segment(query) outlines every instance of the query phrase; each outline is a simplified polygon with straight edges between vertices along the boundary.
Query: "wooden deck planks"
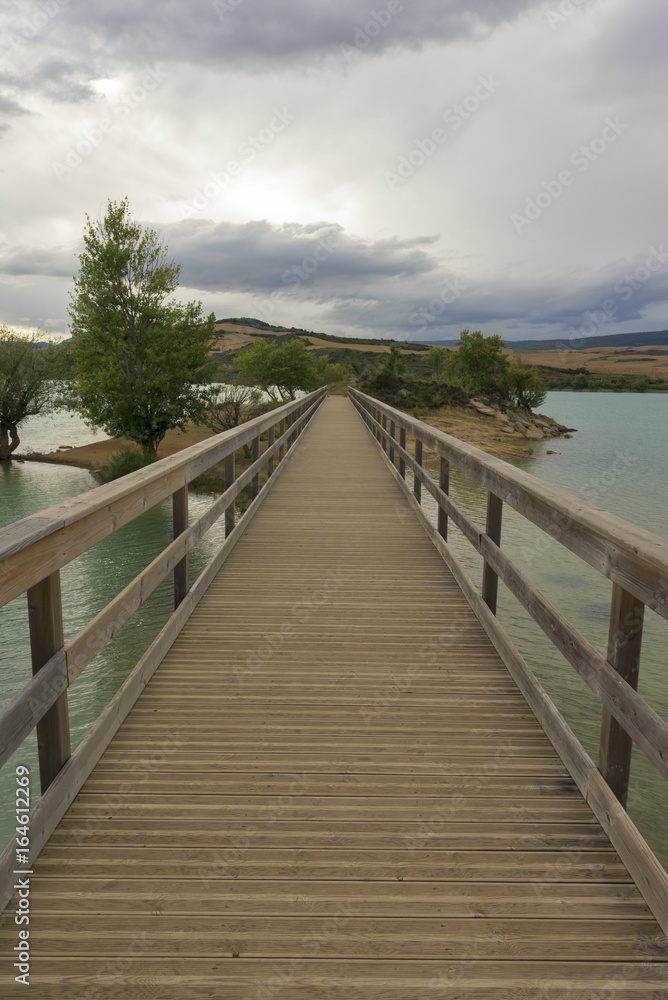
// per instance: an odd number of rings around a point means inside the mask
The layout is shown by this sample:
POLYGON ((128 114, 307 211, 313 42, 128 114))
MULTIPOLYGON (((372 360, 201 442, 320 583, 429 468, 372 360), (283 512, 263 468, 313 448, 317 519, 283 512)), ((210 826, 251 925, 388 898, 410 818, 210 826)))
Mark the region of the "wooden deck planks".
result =
MULTIPOLYGON (((668 995, 668 943, 442 562, 410 511, 349 402, 328 398, 266 504, 261 508, 36 863, 31 900, 31 995, 35 998, 309 998, 369 998, 480 997, 586 1000, 599 997, 658 998, 668 995)), ((13 922, 0 929, 5 956, 16 942, 13 922)), ((13 978, 5 961, 1 981, 13 978)))

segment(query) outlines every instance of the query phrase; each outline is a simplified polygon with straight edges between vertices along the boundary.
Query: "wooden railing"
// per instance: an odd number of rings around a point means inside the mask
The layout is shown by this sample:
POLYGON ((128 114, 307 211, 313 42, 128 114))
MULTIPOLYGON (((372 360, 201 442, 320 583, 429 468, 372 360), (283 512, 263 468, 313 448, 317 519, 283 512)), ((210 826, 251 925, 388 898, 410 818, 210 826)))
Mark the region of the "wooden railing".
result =
MULTIPOLYGON (((42 796, 30 818, 30 861, 34 860, 192 612, 291 455, 290 451, 327 394, 326 387, 106 485, 99 487, 0 530, 0 607, 27 592, 33 677, 0 713, 0 765, 4 764, 36 727, 42 796), (83 629, 64 644, 60 568, 170 495, 173 503, 173 541, 83 629), (164 579, 174 572, 174 613, 74 753, 70 755, 70 734, 67 689, 164 579), (222 460, 224 464, 224 491, 198 520, 188 526, 188 483, 222 460), (223 514, 225 518, 225 541, 195 582, 189 586, 188 553, 223 514), (235 450, 250 443, 253 463, 238 477, 235 473, 235 450), (252 503, 236 524, 235 500, 250 483, 252 503), (267 448, 260 456, 260 436, 267 433, 267 448), (267 480, 260 490, 260 471, 267 466, 267 480)), ((0 911, 11 895, 15 853, 12 841, 0 859, 0 911)))
POLYGON ((668 725, 637 692, 644 609, 648 608, 668 619, 668 541, 632 525, 365 394, 350 388, 349 396, 377 442, 397 479, 518 685, 664 929, 668 932, 668 876, 626 812, 632 743, 636 743, 664 779, 668 778, 668 725), (500 548, 503 503, 511 507, 613 582, 607 660, 532 584, 500 548), (499 578, 523 606, 596 695, 602 706, 599 759, 596 767, 495 617, 499 578), (486 528, 483 533, 449 497, 449 475, 451 463, 488 491, 486 528), (449 519, 485 560, 480 593, 447 544, 449 519), (435 526, 420 506, 424 487, 438 504, 438 520, 435 526), (423 466, 423 448, 429 448, 439 459, 439 482, 435 481, 423 466), (406 433, 414 438, 414 455, 406 451, 406 433), (407 467, 414 474, 413 490, 406 482, 407 467))

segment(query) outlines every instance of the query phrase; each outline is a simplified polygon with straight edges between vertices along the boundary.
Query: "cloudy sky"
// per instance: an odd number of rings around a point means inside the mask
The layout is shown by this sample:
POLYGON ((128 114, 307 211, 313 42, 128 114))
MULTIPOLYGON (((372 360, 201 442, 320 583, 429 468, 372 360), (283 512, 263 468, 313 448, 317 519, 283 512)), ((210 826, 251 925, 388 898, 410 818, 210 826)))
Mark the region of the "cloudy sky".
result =
POLYGON ((5 0, 0 17, 0 179, 0 323, 62 335, 68 331, 67 307, 86 217, 102 218, 108 199, 129 198, 132 215, 154 228, 181 266, 181 294, 221 317, 241 316, 347 335, 429 340, 456 337, 464 326, 513 341, 668 328, 668 280, 666 83, 668 8, 664 0, 377 0, 114 0, 5 0))

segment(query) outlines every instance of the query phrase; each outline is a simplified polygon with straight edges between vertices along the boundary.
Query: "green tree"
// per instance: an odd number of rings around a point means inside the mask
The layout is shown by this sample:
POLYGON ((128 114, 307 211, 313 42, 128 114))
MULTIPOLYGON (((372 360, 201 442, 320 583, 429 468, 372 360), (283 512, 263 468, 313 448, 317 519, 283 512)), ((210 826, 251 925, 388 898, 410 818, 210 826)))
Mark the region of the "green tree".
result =
POLYGON ((314 388, 324 385, 328 385, 339 382, 346 382, 350 380, 351 369, 349 365, 344 363, 333 363, 328 356, 322 355, 314 358, 314 388))
POLYGON ((345 364, 332 364, 326 355, 317 356, 307 350, 303 341, 297 337, 278 348, 275 342, 262 339, 237 354, 236 359, 240 383, 261 388, 275 403, 294 399, 298 390, 308 392, 332 382, 346 380, 349 369, 345 364))
POLYGON ((537 368, 525 368, 520 358, 508 368, 509 388, 509 397, 514 404, 530 410, 540 406, 546 401, 547 390, 539 378, 537 368))
POLYGON ((40 341, 39 334, 21 335, 3 325, 0 329, 0 461, 9 459, 20 443, 19 426, 25 418, 48 412, 54 407, 57 388, 56 381, 61 371, 61 356, 56 345, 36 346, 40 341))
POLYGON ((168 298, 178 286, 180 266, 168 260, 166 248, 160 245, 156 233, 131 219, 127 198, 119 204, 109 201, 104 221, 94 223, 87 217, 84 244, 70 309, 73 341, 70 348, 74 369, 70 384, 70 404, 91 424, 101 427, 111 436, 126 437, 140 445, 147 459, 154 456, 167 430, 178 427, 184 431, 187 420, 201 421, 213 396, 209 384, 218 377, 218 366, 208 355, 216 331, 214 314, 205 319, 200 302, 178 303, 168 298))
POLYGON ((509 362, 503 351, 505 344, 501 337, 495 335, 485 338, 480 331, 470 332, 467 328, 461 332, 457 345, 456 373, 465 388, 475 393, 507 395, 509 362))
POLYGON ((647 391, 650 387, 650 379, 646 376, 640 376, 635 382, 632 387, 633 391, 642 393, 647 391))
POLYGON ((437 380, 440 378, 444 365, 446 350, 437 346, 433 345, 429 347, 429 351, 426 360, 434 375, 437 380))
POLYGON ((295 338, 282 347, 278 347, 275 342, 261 339, 237 355, 235 359, 238 367, 240 383, 260 388, 275 402, 294 399, 297 390, 310 391, 315 378, 315 367, 313 358, 299 338, 295 338))
POLYGON ((453 372, 457 363, 457 353, 452 351, 432 345, 429 349, 428 355, 426 359, 427 363, 432 370, 437 381, 450 381, 453 372))
POLYGON ((585 390, 589 388, 589 380, 585 374, 581 372, 574 377, 573 384, 573 390, 585 390))

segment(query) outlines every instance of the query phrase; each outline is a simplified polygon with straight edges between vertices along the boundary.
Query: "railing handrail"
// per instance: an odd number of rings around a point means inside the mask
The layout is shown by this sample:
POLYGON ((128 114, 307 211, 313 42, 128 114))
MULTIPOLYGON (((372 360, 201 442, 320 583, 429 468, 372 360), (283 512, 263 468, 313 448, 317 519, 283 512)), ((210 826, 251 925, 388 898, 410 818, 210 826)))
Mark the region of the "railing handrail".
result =
POLYGON ((103 538, 117 530, 151 507, 165 499, 222 460, 315 398, 322 390, 316 391, 263 414, 235 428, 230 429, 120 478, 19 520, 0 530, 0 608, 46 576, 61 568, 103 538), (101 525, 92 539, 84 534, 76 538, 78 527, 84 519, 95 517, 106 511, 106 525, 101 525), (34 546, 46 547, 48 539, 61 532, 56 545, 31 568, 28 559, 28 550, 34 546))
POLYGON ((411 434, 416 428, 423 444, 455 465, 604 575, 624 588, 661 616, 668 619, 668 540, 621 518, 480 450, 351 387, 350 394, 369 403, 411 434))

